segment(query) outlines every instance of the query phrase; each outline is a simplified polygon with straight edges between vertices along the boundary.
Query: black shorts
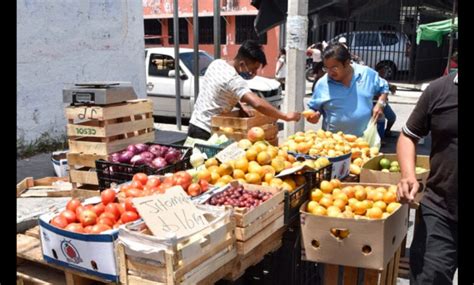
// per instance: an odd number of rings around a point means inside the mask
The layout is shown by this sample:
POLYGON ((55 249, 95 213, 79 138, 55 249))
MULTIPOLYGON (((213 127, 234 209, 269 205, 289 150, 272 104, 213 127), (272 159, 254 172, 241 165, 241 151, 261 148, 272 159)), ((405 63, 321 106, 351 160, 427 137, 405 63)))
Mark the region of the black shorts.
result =
POLYGON ((190 123, 189 122, 188 131, 188 136, 194 138, 198 139, 207 140, 211 137, 211 134, 208 132, 190 123))

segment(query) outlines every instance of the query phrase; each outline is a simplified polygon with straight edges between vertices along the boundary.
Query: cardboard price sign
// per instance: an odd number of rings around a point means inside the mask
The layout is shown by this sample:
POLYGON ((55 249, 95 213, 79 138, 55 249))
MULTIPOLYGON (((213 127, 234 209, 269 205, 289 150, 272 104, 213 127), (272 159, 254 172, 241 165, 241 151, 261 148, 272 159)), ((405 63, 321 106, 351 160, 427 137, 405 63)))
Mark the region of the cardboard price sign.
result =
POLYGON ((132 200, 140 215, 154 235, 160 237, 169 237, 171 232, 176 234, 176 238, 179 239, 184 236, 190 235, 203 229, 209 225, 201 210, 197 209, 181 186, 176 186, 166 190, 166 192, 162 194, 145 197, 135 198, 132 200))
POLYGON ((306 171, 310 170, 314 170, 310 167, 305 165, 301 165, 286 169, 282 171, 277 175, 274 177, 280 178, 278 177, 283 177, 288 175, 293 174, 302 170, 306 171))
POLYGON ((229 161, 238 159, 244 156, 245 156, 245 150, 239 147, 237 142, 235 142, 225 148, 216 155, 216 157, 221 163, 225 163, 229 161))

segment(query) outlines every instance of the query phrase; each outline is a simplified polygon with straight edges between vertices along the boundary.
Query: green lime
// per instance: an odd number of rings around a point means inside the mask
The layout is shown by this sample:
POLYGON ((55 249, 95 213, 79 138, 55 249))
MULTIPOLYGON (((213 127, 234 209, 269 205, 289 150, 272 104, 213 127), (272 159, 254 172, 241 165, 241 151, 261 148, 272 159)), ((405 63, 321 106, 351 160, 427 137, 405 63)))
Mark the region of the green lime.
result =
POLYGON ((398 161, 392 161, 390 165, 392 167, 397 166, 395 167, 399 167, 399 165, 398 161))
POLYGON ((390 167, 391 162, 390 160, 386 158, 382 158, 379 163, 382 169, 389 169, 390 167))
POLYGON ((390 167, 389 171, 392 172, 400 172, 400 168, 396 166, 391 166, 393 167, 390 167))

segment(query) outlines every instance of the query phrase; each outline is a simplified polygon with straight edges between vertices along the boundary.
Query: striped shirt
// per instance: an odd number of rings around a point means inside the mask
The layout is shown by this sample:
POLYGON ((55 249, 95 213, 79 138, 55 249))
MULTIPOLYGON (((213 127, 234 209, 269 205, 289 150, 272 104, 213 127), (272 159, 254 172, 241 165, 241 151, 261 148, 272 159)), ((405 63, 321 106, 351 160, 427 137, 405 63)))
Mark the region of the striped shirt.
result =
POLYGON ((208 67, 201 84, 198 98, 195 103, 193 112, 190 121, 190 123, 206 131, 211 132, 211 118, 222 113, 231 111, 245 94, 251 92, 246 81, 239 75, 234 67, 228 64, 225 60, 217 59, 212 62, 208 67))

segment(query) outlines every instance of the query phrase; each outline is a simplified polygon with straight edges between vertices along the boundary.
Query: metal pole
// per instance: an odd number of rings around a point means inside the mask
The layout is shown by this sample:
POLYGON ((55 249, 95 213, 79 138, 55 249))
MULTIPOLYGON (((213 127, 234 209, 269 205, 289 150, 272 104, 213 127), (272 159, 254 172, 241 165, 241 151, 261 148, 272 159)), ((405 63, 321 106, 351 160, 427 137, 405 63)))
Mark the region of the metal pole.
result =
POLYGON ((193 45, 194 49, 194 103, 197 100, 199 92, 199 71, 200 73, 199 66, 199 29, 198 8, 198 0, 193 0, 193 25, 194 41, 193 45))
MULTIPOLYGON (((450 65, 452 53, 452 49, 454 33, 454 30, 451 28, 449 44, 448 58, 447 63, 447 67, 448 75, 450 72, 450 65)), ((454 0, 453 3, 453 8, 452 21, 452 25, 454 25, 456 13, 456 4, 457 0, 454 0)))
POLYGON ((173 0, 173 12, 174 36, 173 34, 174 42, 174 46, 175 68, 175 78, 176 110, 176 122, 178 130, 181 130, 181 101, 180 78, 179 55, 179 27, 178 4, 178 0, 173 0))
POLYGON ((221 53, 220 44, 221 40, 220 35, 221 30, 220 29, 220 0, 214 0, 214 23, 213 21, 214 27, 214 58, 217 59, 221 57, 221 53))
MULTIPOLYGON (((306 89, 305 74, 305 61, 307 45, 308 27, 308 0, 288 0, 288 14, 286 26, 287 65, 288 70, 287 83, 285 93, 283 109, 285 113, 297 111, 301 112, 304 108, 304 98, 306 89)), ((304 130, 304 118, 298 122, 286 122, 284 132, 285 139, 296 132, 304 130)))

